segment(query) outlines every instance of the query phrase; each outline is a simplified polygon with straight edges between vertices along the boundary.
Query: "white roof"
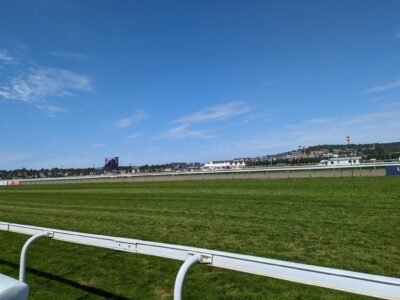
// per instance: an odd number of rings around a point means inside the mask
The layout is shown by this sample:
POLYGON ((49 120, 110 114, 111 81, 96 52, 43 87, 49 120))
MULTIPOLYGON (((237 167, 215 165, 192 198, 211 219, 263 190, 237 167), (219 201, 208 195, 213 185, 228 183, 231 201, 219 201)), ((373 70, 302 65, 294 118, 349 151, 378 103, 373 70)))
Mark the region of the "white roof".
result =
POLYGON ((348 156, 350 157, 343 157, 331 158, 330 161, 338 161, 353 160, 359 160, 362 158, 358 156, 350 156, 352 157, 348 156))

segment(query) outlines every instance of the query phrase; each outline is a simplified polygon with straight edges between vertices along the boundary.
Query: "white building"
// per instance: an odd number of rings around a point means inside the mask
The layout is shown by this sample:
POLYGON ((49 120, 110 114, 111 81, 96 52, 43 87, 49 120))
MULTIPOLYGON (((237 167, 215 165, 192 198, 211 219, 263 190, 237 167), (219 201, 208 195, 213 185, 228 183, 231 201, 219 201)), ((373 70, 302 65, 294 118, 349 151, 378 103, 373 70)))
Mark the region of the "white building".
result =
POLYGON ((247 167, 244 161, 212 161, 210 162, 205 164, 202 168, 202 170, 220 170, 235 169, 239 169, 247 167))
POLYGON ((359 165, 360 163, 361 157, 353 156, 355 157, 337 157, 331 158, 328 160, 322 160, 320 161, 319 166, 344 166, 359 165))

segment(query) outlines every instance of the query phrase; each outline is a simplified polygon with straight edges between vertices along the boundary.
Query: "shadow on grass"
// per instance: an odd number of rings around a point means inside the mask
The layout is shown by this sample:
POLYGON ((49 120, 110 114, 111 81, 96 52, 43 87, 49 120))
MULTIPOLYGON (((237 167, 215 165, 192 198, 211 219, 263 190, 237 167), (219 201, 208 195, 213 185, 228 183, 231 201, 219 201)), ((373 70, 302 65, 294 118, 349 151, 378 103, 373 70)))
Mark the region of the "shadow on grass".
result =
MULTIPOLYGON (((92 294, 98 296, 102 297, 106 299, 119 300, 127 300, 130 299, 122 296, 116 295, 107 291, 93 287, 85 285, 79 283, 66 278, 42 271, 38 270, 34 268, 26 267, 26 271, 37 276, 38 276, 52 280, 68 285, 72 287, 92 294)), ((0 259, 0 264, 8 266, 19 270, 19 264, 12 262, 6 260, 0 259)))

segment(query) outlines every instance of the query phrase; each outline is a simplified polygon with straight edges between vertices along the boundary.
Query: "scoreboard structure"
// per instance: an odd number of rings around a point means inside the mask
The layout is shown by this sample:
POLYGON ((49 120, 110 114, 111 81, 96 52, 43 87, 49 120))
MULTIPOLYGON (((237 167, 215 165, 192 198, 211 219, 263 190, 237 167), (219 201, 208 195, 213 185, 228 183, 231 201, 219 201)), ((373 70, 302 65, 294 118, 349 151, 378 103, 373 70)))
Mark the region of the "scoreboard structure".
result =
POLYGON ((104 170, 108 172, 117 171, 119 167, 119 157, 108 157, 110 158, 105 158, 104 170))

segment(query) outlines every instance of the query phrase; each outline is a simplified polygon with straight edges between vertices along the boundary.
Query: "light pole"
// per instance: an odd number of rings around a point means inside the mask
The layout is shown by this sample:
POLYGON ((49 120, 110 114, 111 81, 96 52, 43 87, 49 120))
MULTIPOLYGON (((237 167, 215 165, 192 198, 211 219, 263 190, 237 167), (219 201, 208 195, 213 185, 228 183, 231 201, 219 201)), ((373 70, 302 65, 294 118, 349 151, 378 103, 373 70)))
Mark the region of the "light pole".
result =
POLYGON ((299 162, 301 150, 301 146, 299 144, 297 154, 297 163, 299 166, 299 162))
MULTIPOLYGON (((346 135, 347 147, 348 152, 349 151, 349 147, 350 139, 351 139, 349 135, 347 137, 346 135)), ((350 161, 350 165, 352 165, 352 161, 351 152, 349 154, 350 161)))

